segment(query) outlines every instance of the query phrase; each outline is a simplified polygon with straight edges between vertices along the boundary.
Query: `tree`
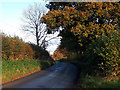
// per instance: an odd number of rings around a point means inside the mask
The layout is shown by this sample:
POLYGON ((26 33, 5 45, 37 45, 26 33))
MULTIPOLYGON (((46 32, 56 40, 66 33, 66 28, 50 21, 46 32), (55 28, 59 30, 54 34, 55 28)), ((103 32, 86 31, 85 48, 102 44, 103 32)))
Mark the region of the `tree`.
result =
POLYGON ((108 65, 107 66, 107 69, 110 69, 111 72, 110 73, 112 72, 111 68, 108 66, 112 66, 112 69, 118 72, 120 72, 118 70, 120 67, 119 59, 120 55, 119 53, 120 51, 119 41, 120 41, 119 31, 120 21, 120 7, 120 2, 91 2, 87 3, 77 2, 70 6, 68 5, 72 3, 61 5, 62 4, 58 3, 59 6, 54 6, 58 4, 56 3, 50 4, 50 10, 47 14, 42 16, 41 22, 47 23, 46 24, 48 29, 52 31, 53 30, 58 30, 60 26, 61 27, 63 28, 62 33, 61 31, 60 36, 62 36, 62 40, 61 44, 67 48, 71 49, 71 50, 79 52, 79 50, 85 53, 87 53, 88 48, 89 48, 94 45, 94 48, 91 48, 92 50, 89 49, 89 52, 88 54, 83 54, 84 55, 89 56, 87 55, 90 54, 91 58, 87 58, 87 60, 90 60, 93 64, 88 63, 93 66, 96 65, 100 64, 104 61, 105 62, 104 66, 108 65), (74 49, 79 44, 78 48, 80 48, 78 51, 74 49), (103 58, 101 62, 99 57, 103 58), (98 63, 94 63, 95 60, 98 63), (102 44, 101 45, 99 44, 98 43, 98 42, 102 44), (93 58, 94 60, 90 59, 93 58), (54 8, 57 7, 57 9, 54 8), (113 34, 111 33, 114 32, 113 34), (106 37, 105 39, 103 38, 106 37), (72 46, 73 48, 70 47, 72 46), (93 53, 91 52, 94 51, 93 53), (96 50, 96 54, 95 52, 96 50))
POLYGON ((76 2, 49 2, 49 4, 46 4, 46 7, 50 9, 50 11, 55 10, 61 9, 62 10, 66 7, 64 6, 69 6, 70 7, 75 6, 76 2))
POLYGON ((65 59, 70 55, 70 52, 67 52, 65 48, 60 49, 59 45, 56 50, 55 50, 53 55, 52 56, 52 57, 54 60, 65 59))
MULTIPOLYGON (((47 29, 52 30, 59 30, 57 29, 61 26, 63 29, 62 33, 60 34, 61 36, 70 37, 69 40, 72 40, 73 38, 73 42, 75 39, 77 43, 76 43, 75 47, 77 44, 78 43, 80 47, 82 47, 81 49, 85 50, 89 44, 90 42, 91 44, 92 39, 94 39, 99 38, 97 37, 103 34, 101 33, 105 33, 107 35, 110 31, 111 30, 110 28, 114 29, 118 27, 120 23, 119 20, 119 15, 120 17, 118 6, 119 8, 119 3, 117 2, 110 3, 106 2, 105 3, 101 2, 93 3, 80 3, 76 2, 78 3, 72 3, 72 6, 71 3, 67 3, 62 6, 60 5, 62 4, 58 3, 59 6, 55 6, 59 9, 55 10, 54 9, 54 5, 56 4, 50 4, 51 8, 50 6, 51 11, 49 11, 45 16, 44 14, 41 20, 42 21, 47 24, 47 29), (69 34, 68 36, 68 33, 72 33, 74 35, 69 34), (53 5, 53 10, 52 8, 53 5), (62 7, 64 8, 59 8, 62 7), (107 29, 108 28, 110 29, 107 29)), ((66 41, 64 37, 62 40, 65 41, 66 41)), ((69 44, 70 46, 70 43, 69 44)))
POLYGON ((28 9, 24 11, 23 16, 24 14, 24 20, 25 22, 22 28, 24 31, 27 31, 33 34, 36 38, 37 45, 43 47, 45 46, 45 40, 47 36, 47 31, 45 25, 46 24, 40 23, 41 18, 44 12, 44 14, 45 14, 47 10, 48 9, 42 8, 42 6, 40 4, 34 3, 34 6, 29 6, 29 8, 28 9))
MULTIPOLYGON (((77 37, 73 35, 74 34, 70 32, 70 28, 72 27, 68 27, 66 28, 62 27, 62 31, 60 32, 59 36, 62 36, 61 41, 60 49, 61 48, 65 48, 68 50, 66 51, 72 52, 76 52, 80 50, 80 48, 78 44, 79 43, 75 43, 79 40, 78 39, 77 37), (71 43, 73 44, 70 44, 71 43)), ((45 6, 51 10, 49 11, 57 10, 55 11, 60 10, 64 10, 65 7, 68 6, 70 7, 75 6, 76 3, 74 2, 51 2, 45 6)), ((57 28, 55 29, 53 29, 50 25, 50 30, 49 29, 49 28, 46 28, 50 31, 52 30, 55 31, 53 30, 58 30, 59 28, 59 23, 58 26, 56 25, 57 28)), ((51 18, 51 24, 53 20, 54 20, 58 21, 57 20, 59 21, 59 18, 54 19, 52 20, 51 18)), ((58 14, 56 12, 53 13, 58 14)), ((63 23, 64 22, 60 23, 63 24, 63 23)))

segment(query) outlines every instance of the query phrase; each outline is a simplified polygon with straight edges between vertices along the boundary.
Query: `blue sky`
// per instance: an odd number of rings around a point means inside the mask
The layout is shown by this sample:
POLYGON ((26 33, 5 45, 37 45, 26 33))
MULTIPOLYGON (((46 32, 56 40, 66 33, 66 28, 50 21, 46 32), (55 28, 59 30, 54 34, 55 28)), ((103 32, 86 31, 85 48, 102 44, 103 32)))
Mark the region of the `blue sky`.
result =
MULTIPOLYGON (((23 24, 22 19, 24 10, 28 8, 30 4, 31 5, 34 5, 34 2, 41 3, 43 6, 44 9, 45 7, 44 8, 45 4, 47 3, 41 0, 0 0, 0 32, 4 32, 5 34, 13 36, 16 35, 22 38, 24 41, 29 42, 29 41, 33 43, 35 43, 35 37, 31 35, 30 34, 25 32, 21 30, 21 25, 23 24)), ((56 49, 57 45, 58 43, 59 45, 59 40, 52 40, 51 43, 53 43, 53 44, 49 46, 47 50, 52 54, 55 49, 56 49)))
POLYGON ((1 11, 2 15, 1 13, 2 20, 9 21, 14 21, 18 20, 21 15, 22 15, 22 12, 25 8, 26 10, 26 7, 30 4, 32 3, 27 2, 29 3, 25 2, 1 2, 1 11), (10 19, 10 17, 11 17, 11 18, 10 19))
POLYGON ((41 0, 28 0, 30 1, 26 0, 25 1, 23 0, 1 0, 0 3, 1 10, 0 8, 1 13, 2 13, 0 17, 2 17, 3 20, 8 20, 6 21, 11 20, 9 21, 15 20, 15 21, 19 19, 22 15, 22 13, 29 5, 33 5, 35 1, 42 4, 44 7, 45 3, 45 2, 41 0))
POLYGON ((42 4, 42 5, 46 5, 44 4, 46 3, 41 0, 28 0, 30 1, 26 0, 1 0, 0 3, 0 25, 2 25, 2 29, 6 32, 4 33, 8 32, 9 33, 6 34, 11 34, 12 35, 16 33, 17 33, 15 29, 18 29, 16 28, 19 27, 22 22, 21 18, 23 17, 23 11, 29 7, 29 5, 33 5, 35 1, 42 4), (7 25, 9 28, 9 30, 8 30, 7 25), (10 28, 9 26, 10 26, 12 27, 10 28), (12 26, 13 27, 15 28, 13 29, 12 26), (15 27, 13 26, 17 26, 15 27), (12 32, 10 32, 8 31, 10 31, 12 32), (12 33, 13 32, 15 33, 12 33))

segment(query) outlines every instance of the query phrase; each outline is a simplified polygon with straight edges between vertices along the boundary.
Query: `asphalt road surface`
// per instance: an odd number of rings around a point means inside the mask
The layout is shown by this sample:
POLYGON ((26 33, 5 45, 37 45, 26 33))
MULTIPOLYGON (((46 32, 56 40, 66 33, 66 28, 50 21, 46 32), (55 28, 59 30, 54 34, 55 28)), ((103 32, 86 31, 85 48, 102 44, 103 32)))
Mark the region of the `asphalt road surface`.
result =
POLYGON ((62 62, 60 62, 46 69, 36 73, 36 74, 31 75, 20 79, 9 83, 3 85, 2 87, 5 88, 70 88, 74 87, 74 86, 76 82, 78 69, 73 64, 62 62))

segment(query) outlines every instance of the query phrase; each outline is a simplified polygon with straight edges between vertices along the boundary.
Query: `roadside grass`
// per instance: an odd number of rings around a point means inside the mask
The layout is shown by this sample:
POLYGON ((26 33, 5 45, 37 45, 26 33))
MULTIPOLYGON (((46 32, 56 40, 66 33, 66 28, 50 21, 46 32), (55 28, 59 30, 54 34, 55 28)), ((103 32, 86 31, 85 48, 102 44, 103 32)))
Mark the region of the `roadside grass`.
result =
POLYGON ((2 61, 2 84, 5 83, 9 82, 10 81, 14 81, 12 80, 18 79, 25 76, 29 75, 35 72, 37 72, 48 67, 52 65, 52 62, 48 60, 37 60, 33 59, 29 60, 30 59, 26 59, 24 60, 19 61, 19 60, 14 61, 10 60, 2 61))
POLYGON ((103 77, 97 77, 89 75, 84 75, 86 76, 82 75, 80 80, 79 81, 77 86, 80 87, 81 86, 83 88, 120 88, 120 80, 109 81, 105 81, 103 77))
POLYGON ((83 60, 80 61, 80 59, 72 60, 62 59, 59 61, 64 62, 69 62, 77 66, 79 70, 79 77, 78 82, 76 87, 77 89, 82 88, 120 88, 120 78, 119 80, 107 81, 104 79, 104 77, 92 75, 88 73, 92 72, 90 70, 91 68, 87 62, 83 62, 85 61, 83 60))
POLYGON ((80 71, 80 77, 78 81, 77 88, 81 87, 84 88, 120 88, 120 80, 108 81, 105 80, 104 77, 100 76, 95 76, 94 74, 92 75, 88 73, 92 72, 88 69, 90 69, 90 66, 85 62, 80 62, 82 63, 78 62, 76 63, 75 63, 81 70, 80 69, 81 73, 80 71))

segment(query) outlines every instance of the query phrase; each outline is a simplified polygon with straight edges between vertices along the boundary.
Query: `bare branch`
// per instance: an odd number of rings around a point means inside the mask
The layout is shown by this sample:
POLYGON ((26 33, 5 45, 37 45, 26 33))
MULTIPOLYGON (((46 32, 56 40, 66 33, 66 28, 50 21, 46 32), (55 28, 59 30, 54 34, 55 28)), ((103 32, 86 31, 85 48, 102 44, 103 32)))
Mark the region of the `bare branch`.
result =
POLYGON ((46 41, 49 41, 53 39, 57 38, 57 36, 55 37, 53 37, 46 41))
POLYGON ((26 21, 25 22, 22 28, 23 28, 24 31, 27 31, 34 35, 36 38, 37 45, 39 46, 39 45, 44 47, 44 49, 48 41, 53 40, 51 39, 57 38, 55 37, 53 38, 53 37, 48 40, 46 40, 48 36, 47 33, 48 31, 46 29, 46 25, 42 23, 40 23, 41 18, 43 14, 43 13, 46 14, 44 12, 48 11, 46 10, 40 5, 36 3, 35 2, 34 6, 30 6, 27 10, 25 10, 23 14, 24 16, 24 20, 22 21, 26 21))

